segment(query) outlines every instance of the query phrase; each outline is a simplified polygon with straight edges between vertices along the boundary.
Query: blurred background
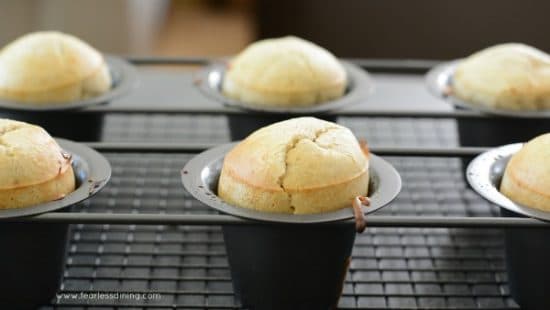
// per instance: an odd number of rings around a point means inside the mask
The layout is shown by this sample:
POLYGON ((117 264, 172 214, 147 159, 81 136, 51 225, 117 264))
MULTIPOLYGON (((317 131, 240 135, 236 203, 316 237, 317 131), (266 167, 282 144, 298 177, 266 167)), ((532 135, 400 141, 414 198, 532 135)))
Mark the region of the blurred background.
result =
POLYGON ((479 1, 401 0, 304 0, 300 1, 286 0, 171 0, 22 0, 18 1, 0 0, 0 44, 4 45, 22 34, 37 30, 59 30, 79 36, 104 52, 132 55, 217 56, 235 54, 252 41, 262 38, 294 34, 315 42, 327 48, 340 57, 445 59, 461 57, 484 47, 501 42, 520 41, 550 52, 550 42, 548 38, 550 1, 540 0, 489 0, 479 1))

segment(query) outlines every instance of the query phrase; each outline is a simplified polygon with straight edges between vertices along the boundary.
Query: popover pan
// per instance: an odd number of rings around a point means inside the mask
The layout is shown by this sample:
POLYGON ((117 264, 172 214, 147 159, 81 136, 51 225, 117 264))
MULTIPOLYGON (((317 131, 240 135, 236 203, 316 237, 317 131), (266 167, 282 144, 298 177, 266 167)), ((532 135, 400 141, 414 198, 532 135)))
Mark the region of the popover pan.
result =
MULTIPOLYGON (((547 291, 550 272, 550 229, 530 228, 522 228, 518 229, 504 229, 505 239, 506 267, 510 292, 515 301, 524 309, 541 310, 550 308, 550 299, 547 291)), ((482 196, 491 202, 501 207, 501 217, 530 217, 550 221, 550 213, 524 206, 509 199, 499 191, 500 183, 507 165, 512 155, 519 151, 522 146, 521 142, 496 148, 482 154, 477 157, 472 161, 467 170, 467 177, 472 188, 482 196)))
POLYGON ((255 130, 277 122, 300 116, 313 116, 327 121, 336 122, 337 116, 328 112, 344 108, 363 101, 374 91, 374 83, 367 72, 354 64, 344 61, 340 61, 346 71, 348 84, 344 94, 341 98, 306 107, 277 107, 251 104, 235 100, 225 96, 222 92, 222 86, 225 73, 227 69, 227 63, 223 62, 217 62, 207 66, 199 71, 195 79, 197 86, 203 94, 209 98, 229 107, 243 110, 243 113, 233 114, 228 115, 228 119, 231 138, 234 141, 243 139, 255 130))
MULTIPOLYGON (((227 225, 222 228, 235 294, 243 307, 254 309, 332 309, 336 307, 341 294, 344 281, 350 261, 356 233, 354 223, 344 220, 353 218, 353 211, 351 207, 343 210, 320 214, 294 215, 262 212, 230 205, 217 196, 217 185, 225 154, 237 144, 233 143, 216 147, 198 155, 189 161, 182 171, 182 179, 185 189, 198 200, 215 209, 222 212, 256 221, 254 225, 227 225)), ((364 209, 364 213, 371 213, 390 203, 399 193, 401 186, 400 176, 391 165, 376 155, 370 154, 370 173, 371 177, 369 194, 371 206, 364 209)))
MULTIPOLYGON (((456 120, 457 124, 459 141, 461 146, 498 146, 507 144, 527 141, 534 137, 546 132, 550 132, 550 110, 530 111, 523 111, 509 110, 489 107, 478 103, 467 102, 455 96, 452 91, 453 77, 456 68, 461 59, 443 63, 430 70, 426 76, 426 83, 431 93, 454 106, 456 110, 470 110, 480 112, 492 116, 485 118, 459 118, 456 120)), ((472 158, 462 158, 464 170, 465 170, 472 158)))
POLYGON ((95 141, 100 139, 102 135, 104 116, 102 113, 79 113, 77 110, 101 104, 105 104, 126 94, 136 85, 137 79, 137 73, 134 67, 123 59, 118 57, 105 55, 105 60, 108 65, 112 80, 111 89, 105 93, 98 96, 76 101, 64 103, 43 103, 39 104, 23 103, 4 99, 0 99, 0 118, 7 118, 39 125, 45 129, 53 136, 61 137, 77 141, 95 141))
POLYGON ((7 222, 6 219, 17 217, 30 216, 51 211, 70 212, 72 206, 89 198, 103 188, 110 178, 111 168, 107 160, 100 154, 84 145, 62 139, 55 139, 64 150, 72 155, 72 165, 76 180, 76 189, 62 199, 33 206, 14 209, 0 209, 0 246, 4 251, 0 259, 0 309, 34 309, 40 305, 47 304, 55 297, 61 283, 66 260, 66 250, 70 233, 70 225, 66 223, 43 223, 7 222))

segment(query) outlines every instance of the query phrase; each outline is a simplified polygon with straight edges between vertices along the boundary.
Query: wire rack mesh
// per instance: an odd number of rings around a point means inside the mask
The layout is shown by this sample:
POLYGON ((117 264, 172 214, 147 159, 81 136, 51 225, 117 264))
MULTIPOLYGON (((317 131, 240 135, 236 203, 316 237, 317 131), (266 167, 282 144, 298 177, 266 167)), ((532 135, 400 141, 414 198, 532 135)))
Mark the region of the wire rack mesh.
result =
MULTIPOLYGON (((57 298, 46 309, 240 309, 234 298, 221 230, 218 226, 122 225, 89 225, 77 224, 73 228, 63 283, 57 298)), ((415 228, 369 228, 365 233, 358 235, 339 308, 346 309, 498 309, 518 308, 509 295, 504 267, 502 232, 492 229, 415 228)), ((113 167, 113 176, 109 185, 96 197, 76 208, 75 212, 194 214, 216 213, 192 198, 182 189, 179 171, 194 154, 156 154, 106 153, 113 167)), ((385 157, 399 170, 405 187, 396 201, 378 213, 389 215, 419 215, 498 216, 498 210, 468 189, 463 178, 462 161, 456 158, 385 157)), ((225 116, 202 115, 107 115, 104 137, 105 141, 205 142, 222 143, 230 140, 225 116)), ((450 119, 342 118, 338 121, 351 128, 358 137, 366 138, 372 146, 444 147, 457 145, 456 124, 450 119)))

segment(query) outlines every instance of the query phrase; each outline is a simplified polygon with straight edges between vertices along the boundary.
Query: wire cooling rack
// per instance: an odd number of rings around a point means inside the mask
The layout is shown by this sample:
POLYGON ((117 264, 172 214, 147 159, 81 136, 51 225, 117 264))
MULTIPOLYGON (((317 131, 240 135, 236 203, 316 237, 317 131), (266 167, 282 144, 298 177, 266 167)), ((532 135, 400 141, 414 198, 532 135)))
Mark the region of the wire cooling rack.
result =
MULTIPOLYGON (((104 107, 91 112, 106 114, 103 142, 88 143, 107 156, 113 167, 112 180, 99 195, 75 208, 74 213, 51 213, 27 220, 80 223, 73 226, 63 283, 55 300, 43 309, 241 309, 234 298, 220 224, 247 222, 220 214, 201 204, 183 190, 179 171, 193 155, 207 147, 229 141, 225 110, 194 108, 187 113, 180 107, 137 108, 122 104, 114 107, 104 107), (157 114, 142 114, 151 109, 157 114), (173 110, 178 114, 165 114, 173 110)), ((528 226, 545 225, 535 220, 498 217, 498 209, 481 198, 466 186, 460 156, 474 156, 483 148, 458 148, 455 117, 481 117, 475 113, 425 110, 408 115, 408 111, 365 110, 357 113, 343 112, 338 122, 351 128, 358 137, 367 139, 373 151, 389 160, 400 172, 405 186, 396 201, 368 218, 369 228, 357 238, 339 309, 517 309, 509 294, 504 266, 503 239, 500 229, 492 229, 505 225, 528 226)), ((388 69, 381 78, 392 80, 419 78, 418 73, 431 65, 423 63, 403 64, 401 74, 398 65, 374 62, 366 63, 378 70, 388 69)), ((156 59, 133 59, 137 63, 166 63, 156 59)), ((180 60, 184 64, 201 64, 204 59, 180 60)), ((163 73, 142 72, 145 78, 163 73)), ((174 58, 167 63, 179 62, 174 58)))

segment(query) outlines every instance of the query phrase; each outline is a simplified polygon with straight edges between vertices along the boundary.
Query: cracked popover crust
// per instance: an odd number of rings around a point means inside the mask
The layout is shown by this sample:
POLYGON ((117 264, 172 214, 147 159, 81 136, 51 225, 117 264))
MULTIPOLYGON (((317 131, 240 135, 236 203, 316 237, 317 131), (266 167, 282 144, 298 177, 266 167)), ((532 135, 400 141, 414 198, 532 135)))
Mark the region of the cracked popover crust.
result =
POLYGON ((21 37, 4 47, 0 52, 0 98, 31 104, 68 102, 97 96, 109 90, 111 86, 111 78, 108 67, 102 55, 88 44, 73 36, 57 32, 36 32, 21 37))
POLYGON ((0 119, 0 209, 16 208, 25 207, 62 198, 75 189, 75 179, 71 163, 71 156, 63 151, 57 143, 45 130, 40 127, 25 123, 6 119, 0 119))
POLYGON ((257 130, 240 143, 226 155, 218 185, 218 195, 226 202, 237 206, 270 212, 302 214, 321 213, 350 207, 354 198, 361 195, 367 195, 369 182, 369 163, 368 150, 361 146, 351 131, 343 126, 311 117, 300 117, 280 122, 257 130))
POLYGON ((533 139, 524 145, 521 150, 512 156, 507 166, 501 183, 500 190, 503 194, 512 200, 527 207, 538 209, 545 211, 550 211, 550 132, 533 139))
POLYGON ((347 78, 345 70, 338 60, 327 50, 308 41, 291 36, 281 38, 261 40, 252 44, 230 61, 222 86, 222 92, 229 97, 244 102, 257 105, 289 107, 308 106, 339 98, 344 94, 347 83, 347 78))

